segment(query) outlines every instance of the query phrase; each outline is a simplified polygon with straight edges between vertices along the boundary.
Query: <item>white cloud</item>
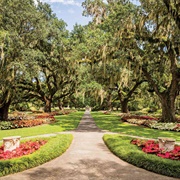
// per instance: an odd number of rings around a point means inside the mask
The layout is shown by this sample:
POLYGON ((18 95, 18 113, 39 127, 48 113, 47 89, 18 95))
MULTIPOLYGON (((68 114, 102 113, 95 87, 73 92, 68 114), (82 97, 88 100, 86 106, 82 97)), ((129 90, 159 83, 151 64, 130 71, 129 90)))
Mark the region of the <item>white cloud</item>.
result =
POLYGON ((41 0, 42 2, 51 3, 61 3, 65 5, 70 5, 81 6, 81 3, 78 2, 74 0, 41 0))

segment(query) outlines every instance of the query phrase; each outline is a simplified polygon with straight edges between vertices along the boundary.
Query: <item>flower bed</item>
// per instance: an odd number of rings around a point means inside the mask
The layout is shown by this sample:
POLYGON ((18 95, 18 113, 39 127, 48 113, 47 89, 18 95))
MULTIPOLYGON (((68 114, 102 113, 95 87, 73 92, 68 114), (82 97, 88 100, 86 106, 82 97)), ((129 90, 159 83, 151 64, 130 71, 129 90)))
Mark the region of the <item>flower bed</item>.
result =
POLYGON ((42 113, 36 113, 32 115, 36 118, 44 118, 47 117, 45 118, 51 117, 55 117, 53 116, 57 114, 55 112, 51 112, 47 113, 46 112, 42 113))
POLYGON ((18 117, 17 119, 12 117, 8 120, 10 121, 1 121, 0 124, 0 129, 3 130, 19 128, 27 127, 38 126, 38 125, 54 123, 56 120, 53 115, 46 113, 42 113, 42 114, 30 116, 22 116, 23 118, 18 117))
POLYGON ((0 148, 0 160, 3 160, 15 158, 30 154, 31 154, 37 150, 43 145, 47 143, 47 141, 45 140, 35 140, 37 141, 32 142, 34 141, 28 141, 24 143, 20 144, 20 147, 15 149, 16 150, 10 151, 8 151, 4 152, 4 147, 3 144, 0 148))
POLYGON ((153 117, 149 116, 145 116, 133 115, 126 115, 122 117, 123 120, 134 119, 139 119, 143 120, 141 119, 146 120, 152 120, 157 121, 160 119, 153 117))
POLYGON ((180 123, 156 123, 158 122, 151 124, 149 127, 151 128, 163 130, 179 131, 180 131, 180 123))
POLYGON ((64 153, 70 145, 72 141, 73 137, 71 134, 63 134, 55 136, 40 138, 31 139, 31 141, 43 140, 47 141, 47 143, 39 148, 38 150, 31 154, 22 156, 17 158, 2 160, 0 160, 0 177, 3 176, 19 172, 38 166, 47 162, 53 159, 58 157, 64 153))
POLYGON ((166 130, 176 131, 180 131, 180 123, 159 123, 158 120, 160 119, 153 117, 149 116, 145 116, 131 115, 126 115, 122 117, 121 120, 125 121, 132 124, 142 125, 148 127, 155 129, 166 130))
POLYGON ((19 120, 21 121, 17 120, 12 121, 12 128, 17 128, 30 127, 44 124, 46 121, 41 119, 36 119, 32 120, 19 120))
POLYGON ((150 127, 150 125, 156 123, 158 120, 158 118, 156 118, 149 116, 145 116, 131 115, 126 115, 121 118, 124 122, 125 121, 128 122, 132 124, 142 125, 150 127))
POLYGON ((151 154, 154 154, 160 157, 168 159, 176 160, 180 160, 180 146, 176 145, 175 146, 173 151, 166 152, 164 149, 160 149, 159 147, 159 143, 153 140, 146 140, 134 139, 131 141, 131 145, 132 144, 136 145, 141 148, 143 152, 151 154))
POLYGON ((45 113, 47 114, 43 114, 35 116, 36 119, 38 120, 42 120, 42 118, 44 122, 42 123, 51 123, 56 121, 56 118, 55 120, 54 115, 50 114, 49 114, 45 113))

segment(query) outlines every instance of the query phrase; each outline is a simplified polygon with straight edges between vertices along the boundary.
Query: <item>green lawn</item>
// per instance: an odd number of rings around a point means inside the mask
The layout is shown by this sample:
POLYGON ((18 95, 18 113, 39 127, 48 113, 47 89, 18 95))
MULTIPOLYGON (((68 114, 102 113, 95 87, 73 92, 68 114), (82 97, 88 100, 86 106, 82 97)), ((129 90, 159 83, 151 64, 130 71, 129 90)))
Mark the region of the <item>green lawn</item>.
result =
POLYGON ((64 115, 56 116, 57 122, 53 124, 47 124, 33 127, 27 128, 23 128, 7 130, 0 130, 0 140, 4 139, 3 138, 3 137, 14 136, 19 136, 23 137, 39 135, 44 134, 59 132, 71 130, 75 129, 78 125, 84 113, 85 112, 82 111, 78 112, 74 112, 67 115, 64 115))
POLYGON ((169 131, 165 131, 153 129, 143 127, 129 124, 124 122, 120 120, 121 118, 115 114, 104 114, 100 112, 91 112, 91 114, 95 121, 97 126, 101 129, 110 131, 111 132, 117 132, 126 134, 130 135, 139 136, 147 138, 151 138, 166 137, 173 138, 180 142, 180 132, 169 131))

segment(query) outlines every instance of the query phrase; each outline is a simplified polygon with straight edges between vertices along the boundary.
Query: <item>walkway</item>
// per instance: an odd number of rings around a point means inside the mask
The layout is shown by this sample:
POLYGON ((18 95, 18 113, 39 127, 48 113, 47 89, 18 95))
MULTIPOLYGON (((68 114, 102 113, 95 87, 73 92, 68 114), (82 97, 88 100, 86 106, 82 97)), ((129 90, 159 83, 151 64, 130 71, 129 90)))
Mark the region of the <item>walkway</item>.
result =
POLYGON ((176 179, 156 174, 136 167, 121 160, 111 153, 108 149, 104 143, 102 139, 104 132, 98 129, 93 120, 89 112, 85 112, 85 113, 77 129, 72 132, 74 139, 69 149, 61 156, 49 162, 35 168, 30 169, 23 172, 7 176, 0 178, 0 180, 155 180, 174 180, 176 179))

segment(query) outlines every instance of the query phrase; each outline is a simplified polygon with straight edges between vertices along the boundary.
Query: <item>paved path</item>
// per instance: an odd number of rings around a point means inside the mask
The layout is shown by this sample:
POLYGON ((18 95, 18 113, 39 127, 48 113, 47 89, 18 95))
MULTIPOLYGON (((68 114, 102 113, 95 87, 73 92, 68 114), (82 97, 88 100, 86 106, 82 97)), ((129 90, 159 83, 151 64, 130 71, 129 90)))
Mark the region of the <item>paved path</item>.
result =
POLYGON ((0 178, 0 180, 171 180, 176 179, 156 174, 136 167, 121 160, 112 154, 105 145, 102 139, 104 132, 98 129, 93 120, 89 112, 85 112, 85 113, 77 129, 72 132, 74 139, 69 149, 61 156, 49 162, 35 168, 30 169, 16 174, 10 175, 0 178))

